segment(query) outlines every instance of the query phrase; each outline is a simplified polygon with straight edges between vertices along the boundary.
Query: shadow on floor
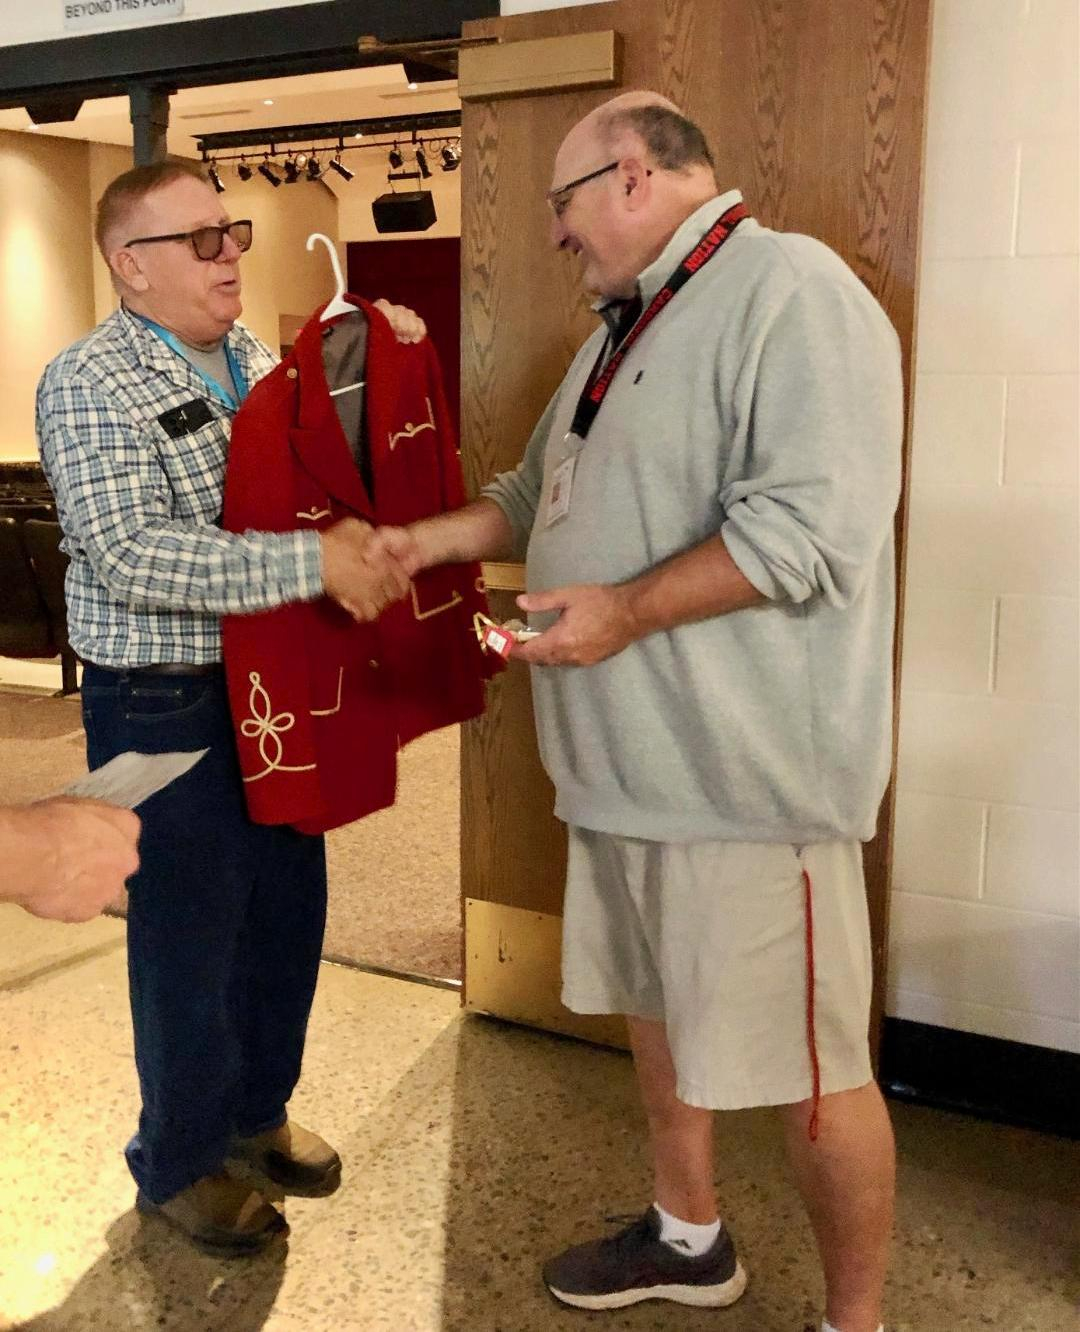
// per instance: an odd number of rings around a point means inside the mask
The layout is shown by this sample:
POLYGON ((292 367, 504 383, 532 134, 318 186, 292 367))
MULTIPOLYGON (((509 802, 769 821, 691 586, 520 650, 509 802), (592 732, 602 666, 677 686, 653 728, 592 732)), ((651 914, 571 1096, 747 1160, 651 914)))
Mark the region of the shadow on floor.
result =
POLYGON ((205 1256, 175 1238, 164 1224, 131 1211, 123 1213, 107 1230, 108 1251, 82 1276, 61 1305, 17 1326, 30 1332, 116 1332, 130 1328, 158 1328, 170 1332, 259 1332, 272 1312, 284 1276, 287 1246, 284 1241, 255 1260, 230 1262, 205 1256))

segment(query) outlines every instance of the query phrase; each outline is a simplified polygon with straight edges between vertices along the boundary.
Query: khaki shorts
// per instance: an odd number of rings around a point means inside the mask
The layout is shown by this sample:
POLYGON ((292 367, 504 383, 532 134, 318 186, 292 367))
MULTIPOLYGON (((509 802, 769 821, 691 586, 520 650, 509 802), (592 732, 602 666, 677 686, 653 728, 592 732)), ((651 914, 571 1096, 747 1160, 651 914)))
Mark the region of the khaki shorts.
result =
POLYGON ((730 842, 656 843, 571 827, 563 940, 563 1003, 577 1013, 619 1013, 665 1022, 676 1073, 678 1098, 692 1106, 721 1109, 796 1103, 813 1097, 813 1073, 808 1026, 808 936, 804 869, 811 881, 814 976, 814 1036, 822 1095, 862 1086, 872 1079, 867 1037, 872 975, 868 916, 859 843, 841 842, 806 846, 730 842))

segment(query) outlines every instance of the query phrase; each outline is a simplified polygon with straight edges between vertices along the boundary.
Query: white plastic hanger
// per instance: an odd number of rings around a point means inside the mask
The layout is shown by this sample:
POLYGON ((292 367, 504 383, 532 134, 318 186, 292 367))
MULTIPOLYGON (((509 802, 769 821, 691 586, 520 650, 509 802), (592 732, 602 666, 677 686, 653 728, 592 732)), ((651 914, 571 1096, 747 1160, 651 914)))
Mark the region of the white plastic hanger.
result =
POLYGON ((307 239, 306 248, 310 253, 314 248, 316 242, 321 242, 327 249, 336 283, 336 288, 334 296, 326 307, 321 318, 321 322, 349 313, 358 313, 358 307, 344 299, 346 285, 336 247, 329 237, 322 233, 312 233, 307 239))
MULTIPOLYGON (((324 310, 320 322, 325 322, 340 315, 361 313, 358 307, 344 299, 345 289, 345 281, 336 247, 324 233, 312 233, 307 239, 306 248, 309 253, 313 250, 316 242, 321 242, 327 249, 336 283, 335 294, 324 310)), ((354 384, 330 391, 330 396, 339 396, 364 387, 365 380, 360 380, 354 384)))

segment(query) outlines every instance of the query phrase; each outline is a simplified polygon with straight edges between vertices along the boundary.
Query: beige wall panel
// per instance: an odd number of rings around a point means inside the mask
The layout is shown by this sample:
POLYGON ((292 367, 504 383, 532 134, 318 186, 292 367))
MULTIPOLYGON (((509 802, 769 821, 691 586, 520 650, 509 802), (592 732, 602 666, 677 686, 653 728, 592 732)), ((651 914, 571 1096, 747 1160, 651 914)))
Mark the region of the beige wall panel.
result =
MULTIPOLYGON (((89 182, 90 188, 88 225, 91 235, 98 201, 110 182, 133 166, 133 153, 131 149, 111 144, 89 143, 89 182)), ((92 245, 92 258, 94 293, 94 323, 102 321, 117 308, 118 298, 111 281, 108 267, 96 248, 92 245)))
POLYGON ((41 371, 49 359, 93 325, 94 293, 91 254, 86 222, 90 208, 87 145, 34 135, 0 132, 0 459, 29 459, 37 454, 34 432, 34 393, 41 371))
POLYGON ((251 218, 254 224, 254 245, 243 261, 243 323, 277 352, 279 348, 279 318, 284 315, 306 316, 333 294, 333 278, 325 249, 320 246, 310 255, 304 247, 311 232, 321 232, 338 241, 338 203, 330 191, 318 183, 303 182, 274 190, 259 176, 244 184, 230 172, 225 179, 227 191, 220 197, 232 219, 251 218))

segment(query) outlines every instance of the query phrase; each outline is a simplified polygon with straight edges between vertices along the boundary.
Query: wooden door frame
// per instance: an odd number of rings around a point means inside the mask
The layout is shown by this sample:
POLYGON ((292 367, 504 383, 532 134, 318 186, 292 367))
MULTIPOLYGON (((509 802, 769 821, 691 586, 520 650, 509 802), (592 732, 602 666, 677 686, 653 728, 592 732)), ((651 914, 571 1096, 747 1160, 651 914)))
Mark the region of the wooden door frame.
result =
MULTIPOLYGON (((743 31, 727 9, 688 0, 669 0, 646 13, 643 0, 612 2, 469 23, 467 37, 499 35, 504 41, 598 29, 654 28, 662 77, 655 86, 703 124, 718 153, 720 187, 740 186, 759 220, 780 230, 810 230, 839 252, 885 307, 901 339, 906 404, 902 491, 895 522, 897 586, 894 656, 893 774, 897 748, 913 383, 914 342, 931 0, 893 0, 888 6, 830 0, 742 0, 743 31), (725 126, 754 140, 740 146, 749 173, 730 179, 731 143, 709 133, 710 101, 692 72, 694 43, 714 39, 705 22, 720 24, 745 67, 714 80, 726 114, 725 126), (827 64, 853 29, 860 43, 835 90, 825 84, 827 64), (834 204, 831 230, 798 225, 802 206, 816 188, 807 209, 827 212, 826 191, 834 204), (800 173, 799 146, 807 146, 827 168, 811 179, 800 173), (818 140, 800 140, 799 114, 807 110, 818 140), (828 158, 835 141, 838 160, 828 158)), ((520 147, 526 99, 463 104, 462 293, 462 458, 471 494, 495 471, 515 464, 528 432, 522 420, 509 432, 491 400, 505 376, 532 399, 533 420, 591 326, 566 293, 564 277, 547 269, 539 256, 514 299, 554 301, 566 307, 566 328, 539 339, 535 383, 520 384, 519 367, 493 344, 499 296, 491 291, 502 222, 497 206, 498 152, 503 137, 520 147)), ((504 693, 487 719, 471 724, 463 736, 463 893, 466 915, 465 1005, 606 1042, 611 1033, 567 1013, 554 995, 515 997, 506 966, 492 968, 484 950, 510 957, 516 948, 529 957, 524 970, 535 978, 543 968, 530 951, 528 933, 548 926, 530 918, 557 909, 551 887, 518 892, 515 875, 533 875, 537 855, 560 859, 558 835, 539 817, 527 860, 513 845, 479 848, 474 843, 493 828, 489 815, 506 793, 494 790, 485 763, 500 752, 499 718, 513 706, 504 693), (539 891, 552 905, 530 915, 529 893, 539 891), (476 948, 469 944, 469 912, 477 918, 476 948), (470 966, 483 980, 480 994, 470 983, 470 966)), ((864 849, 875 974, 870 1035, 876 1061, 884 1012, 895 793, 893 778, 880 805, 877 835, 864 849)), ((512 772, 527 779, 534 810, 546 782, 521 761, 512 772)), ((615 88, 573 97, 579 115, 620 90, 615 88)), ((628 86, 634 86, 632 36, 623 32, 628 86)), ((532 161, 536 196, 545 188, 548 162, 532 161)), ((564 122, 567 102, 548 97, 548 118, 564 122)), ((497 578, 507 588, 522 576, 511 566, 498 566, 497 578)), ((511 605, 510 593, 495 591, 497 607, 511 605)))

